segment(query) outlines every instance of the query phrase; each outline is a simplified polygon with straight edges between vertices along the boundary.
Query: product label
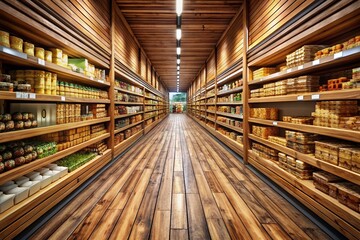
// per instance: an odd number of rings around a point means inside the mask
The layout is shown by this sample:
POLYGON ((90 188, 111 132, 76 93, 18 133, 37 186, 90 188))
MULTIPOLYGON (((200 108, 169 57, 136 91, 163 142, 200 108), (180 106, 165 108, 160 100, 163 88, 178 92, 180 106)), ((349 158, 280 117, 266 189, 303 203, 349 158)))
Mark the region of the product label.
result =
POLYGON ((302 65, 298 66, 298 70, 302 70, 304 67, 305 66, 302 65))
POLYGON ((16 92, 16 98, 21 99, 28 99, 29 98, 29 94, 28 93, 20 92, 16 92))
POLYGON ((36 94, 34 93, 29 93, 29 98, 32 99, 36 99, 36 94))
POLYGON ((304 100, 304 96, 302 95, 298 96, 297 95, 297 100, 300 101, 304 100))
POLYGON ((334 59, 335 59, 339 58, 343 56, 343 52, 339 52, 334 54, 334 59))
POLYGON ((276 122, 275 120, 273 123, 274 126, 277 126, 278 124, 277 120, 276 122))
POLYGON ((45 66, 45 60, 38 58, 38 64, 41 65, 45 66))
POLYGON ((320 95, 318 94, 313 94, 311 97, 312 100, 315 100, 320 99, 320 95))
POLYGON ((66 100, 65 96, 61 96, 61 101, 66 101, 66 100))
POLYGON ((105 82, 102 80, 97 80, 98 82, 103 83, 105 82))
POLYGON ((312 65, 316 65, 320 64, 320 59, 316 59, 318 60, 314 60, 312 63, 312 65))
POLYGON ((288 73, 292 72, 292 71, 291 67, 289 70, 288 68, 286 72, 288 73))

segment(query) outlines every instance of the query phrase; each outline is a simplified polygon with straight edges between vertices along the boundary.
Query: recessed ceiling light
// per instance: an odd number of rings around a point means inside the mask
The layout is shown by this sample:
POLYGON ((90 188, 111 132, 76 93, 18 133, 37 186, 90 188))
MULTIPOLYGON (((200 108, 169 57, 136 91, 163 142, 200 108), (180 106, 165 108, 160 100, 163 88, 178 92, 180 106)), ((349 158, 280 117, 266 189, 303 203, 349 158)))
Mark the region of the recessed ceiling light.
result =
POLYGON ((179 40, 180 40, 182 36, 182 32, 181 29, 176 29, 176 39, 179 40))
POLYGON ((176 12, 179 17, 182 13, 183 9, 183 0, 176 0, 176 12))
POLYGON ((180 64, 180 59, 177 59, 177 64, 180 64))
POLYGON ((181 48, 179 47, 176 48, 177 55, 180 55, 181 53, 181 48))
POLYGON ((178 70, 180 70, 180 66, 178 64, 177 69, 178 70))

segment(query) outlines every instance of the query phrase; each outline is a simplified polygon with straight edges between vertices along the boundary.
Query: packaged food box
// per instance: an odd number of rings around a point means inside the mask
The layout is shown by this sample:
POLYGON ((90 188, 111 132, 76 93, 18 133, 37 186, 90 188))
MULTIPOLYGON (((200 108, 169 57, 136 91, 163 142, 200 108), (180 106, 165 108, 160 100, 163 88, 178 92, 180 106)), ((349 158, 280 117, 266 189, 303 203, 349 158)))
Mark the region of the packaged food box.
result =
POLYGON ((360 153, 360 148, 339 148, 339 166, 340 166, 347 169, 351 169, 352 165, 352 156, 355 155, 357 154, 355 153, 360 153))
POLYGON ((300 170, 308 170, 313 169, 313 166, 304 162, 300 160, 296 160, 296 168, 300 170))
POLYGON ((317 138, 317 134, 305 133, 294 131, 286 130, 285 133, 287 142, 288 141, 290 141, 303 144, 313 144, 315 139, 317 138))
POLYGON ((337 194, 337 198, 339 201, 341 203, 354 210, 355 211, 359 212, 360 196, 360 186, 357 185, 349 182, 344 182, 342 183, 338 183, 337 187, 338 191, 337 194))
POLYGON ((323 171, 313 172, 313 181, 315 188, 316 188, 327 194, 329 194, 329 184, 332 183, 337 183, 343 181, 343 179, 333 174, 323 171))
POLYGON ((292 156, 287 156, 286 158, 287 164, 291 166, 296 167, 296 162, 295 158, 291 157, 292 156))
POLYGON ((338 140, 326 140, 322 141, 315 141, 315 157, 322 160, 329 162, 335 165, 339 165, 339 149, 341 148, 352 147, 354 146, 350 143, 339 142, 338 140))

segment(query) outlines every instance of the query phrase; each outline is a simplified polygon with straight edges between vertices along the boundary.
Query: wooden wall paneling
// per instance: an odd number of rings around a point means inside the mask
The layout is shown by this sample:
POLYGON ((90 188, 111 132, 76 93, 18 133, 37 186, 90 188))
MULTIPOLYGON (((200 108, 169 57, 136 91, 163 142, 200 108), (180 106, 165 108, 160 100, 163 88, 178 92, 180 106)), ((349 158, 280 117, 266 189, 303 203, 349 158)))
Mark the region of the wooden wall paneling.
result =
POLYGON ((114 141, 115 121, 114 115, 115 109, 115 53, 115 9, 114 4, 116 3, 112 0, 111 5, 112 3, 111 12, 111 30, 110 34, 111 38, 111 53, 112 51, 110 62, 109 80, 110 80, 109 96, 110 100, 109 112, 110 120, 109 128, 110 136, 108 143, 109 150, 110 148, 111 150, 111 159, 115 158, 114 153, 114 141))
POLYGON ((140 67, 141 65, 140 70, 140 74, 142 78, 146 81, 147 77, 147 59, 145 54, 141 51, 141 55, 140 56, 141 58, 140 67))
POLYGON ((207 66, 206 64, 207 70, 207 81, 210 81, 214 79, 215 77, 215 53, 213 52, 212 56, 211 54, 207 62, 207 66))
MULTIPOLYGON (((6 30, 10 30, 13 34, 22 36, 25 39, 29 38, 46 48, 55 47, 61 48, 71 56, 80 57, 85 57, 89 59, 91 63, 108 69, 110 60, 110 47, 103 48, 99 43, 90 38, 90 33, 85 34, 79 30, 69 22, 71 18, 63 18, 57 14, 58 13, 40 2, 35 2, 5 1, 7 2, 1 1, 0 4, 0 9, 2 17, 0 20, 0 24, 4 26, 6 30), (29 31, 29 29, 37 29, 33 31, 29 31)), ((110 36, 105 37, 109 40, 110 36)), ((108 16, 110 19, 110 13, 108 16)))
POLYGON ((310 11, 305 14, 295 22, 275 34, 271 40, 267 42, 262 42, 251 49, 249 49, 248 62, 251 65, 255 65, 258 63, 265 65, 271 62, 276 62, 285 61, 286 54, 296 50, 305 40, 307 44, 314 44, 318 43, 327 44, 331 44, 336 42, 328 42, 329 37, 324 38, 331 32, 336 36, 340 32, 350 32, 359 25, 355 24, 360 21, 360 3, 357 1, 325 1, 318 5, 317 5, 310 11))
POLYGON ((243 35, 242 31, 243 27, 243 23, 242 14, 238 14, 225 34, 217 46, 218 48, 217 70, 217 74, 219 75, 232 66, 241 59, 242 55, 243 43, 243 35))
POLYGON ((147 65, 147 82, 150 83, 151 83, 151 81, 152 69, 151 64, 148 60, 147 65))
POLYGON ((309 5, 315 1, 313 0, 289 1, 281 0, 269 1, 263 0, 261 1, 251 1, 249 4, 249 13, 251 17, 249 19, 249 49, 256 45, 282 26, 297 14, 304 10, 309 5))

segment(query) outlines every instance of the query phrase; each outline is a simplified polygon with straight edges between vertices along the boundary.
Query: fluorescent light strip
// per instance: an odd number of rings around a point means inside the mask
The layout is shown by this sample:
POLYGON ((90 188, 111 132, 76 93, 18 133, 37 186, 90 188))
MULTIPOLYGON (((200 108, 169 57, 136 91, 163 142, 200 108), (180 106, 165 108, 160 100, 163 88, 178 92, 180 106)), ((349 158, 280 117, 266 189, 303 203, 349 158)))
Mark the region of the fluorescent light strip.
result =
POLYGON ((182 13, 183 9, 183 0, 176 0, 176 12, 179 17, 182 13))
POLYGON ((179 40, 180 40, 182 36, 182 32, 181 29, 176 29, 176 39, 179 40))

